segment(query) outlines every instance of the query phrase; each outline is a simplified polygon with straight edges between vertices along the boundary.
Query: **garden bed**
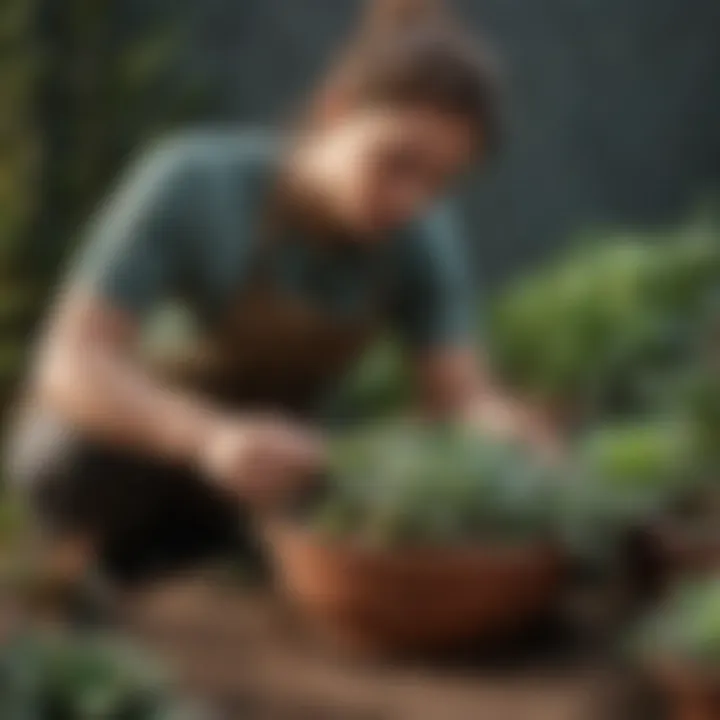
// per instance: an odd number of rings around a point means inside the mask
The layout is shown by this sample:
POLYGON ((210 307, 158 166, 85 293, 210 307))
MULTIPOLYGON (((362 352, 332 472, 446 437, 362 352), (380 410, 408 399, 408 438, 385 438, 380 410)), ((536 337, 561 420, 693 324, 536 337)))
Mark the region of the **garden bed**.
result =
POLYGON ((581 720, 593 718, 601 682, 596 661, 586 647, 579 646, 563 629, 546 627, 525 635, 522 642, 499 658, 496 654, 410 665, 371 664, 346 661, 316 643, 270 590, 224 587, 198 579, 147 592, 128 603, 128 627, 132 633, 173 663, 187 686, 222 709, 222 720, 392 720, 469 720, 482 717, 509 720, 581 720))

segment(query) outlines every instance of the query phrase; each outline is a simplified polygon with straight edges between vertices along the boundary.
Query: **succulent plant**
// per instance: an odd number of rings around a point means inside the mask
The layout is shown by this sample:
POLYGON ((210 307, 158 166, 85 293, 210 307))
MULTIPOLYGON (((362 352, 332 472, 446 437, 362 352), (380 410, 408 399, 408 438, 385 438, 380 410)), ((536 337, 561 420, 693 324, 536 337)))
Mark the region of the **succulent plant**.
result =
POLYGON ((510 443, 495 441, 456 427, 443 428, 397 423, 352 433, 336 441, 333 455, 331 478, 328 494, 312 512, 312 523, 319 529, 337 536, 352 537, 374 544, 391 545, 401 543, 442 544, 485 539, 523 539, 551 534, 553 524, 556 486, 547 468, 528 451, 510 443))
POLYGON ((36 631, 17 637, 4 645, 0 661, 0 716, 19 720, 39 718, 56 720, 204 720, 204 716, 180 704, 176 699, 162 667, 127 642, 107 636, 71 634, 67 631, 36 631))
POLYGON ((647 410, 668 378, 685 364, 694 349, 701 309, 720 284, 720 245, 717 227, 701 220, 668 235, 634 233, 599 237, 599 241, 573 250, 555 263, 518 280, 498 300, 491 314, 491 346, 498 369, 515 387, 549 402, 580 405, 590 416, 625 415, 647 410))
POLYGON ((571 481, 565 487, 559 524, 566 534, 566 542, 580 555, 593 559, 608 560, 629 529, 640 527, 670 512, 675 502, 699 483, 692 433, 688 424, 678 420, 655 419, 602 426, 586 433, 579 441, 572 458, 571 481))
POLYGON ((675 587, 657 610, 642 621, 632 634, 629 645, 632 653, 646 661, 667 660, 694 665, 715 670, 720 668, 720 578, 711 578, 699 580, 687 581, 675 587))

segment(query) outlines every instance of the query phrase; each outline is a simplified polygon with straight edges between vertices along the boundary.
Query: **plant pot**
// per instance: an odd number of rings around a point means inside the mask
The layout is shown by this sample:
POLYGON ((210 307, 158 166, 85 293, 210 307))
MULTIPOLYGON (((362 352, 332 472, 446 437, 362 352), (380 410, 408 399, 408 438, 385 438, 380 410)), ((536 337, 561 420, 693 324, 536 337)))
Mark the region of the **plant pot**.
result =
POLYGON ((658 596, 674 581, 682 577, 707 574, 720 569, 720 532, 710 530, 702 532, 690 521, 680 521, 667 519, 637 530, 631 533, 626 548, 629 574, 631 582, 641 596, 650 599, 658 596))
POLYGON ((563 559, 554 547, 544 544, 515 546, 424 548, 376 550, 347 543, 337 544, 307 529, 286 522, 277 522, 267 528, 267 536, 281 585, 292 600, 319 630, 346 649, 372 655, 400 655, 442 651, 480 639, 497 638, 517 630, 551 606, 558 595, 563 575, 563 559))
POLYGON ((668 720, 718 720, 720 716, 720 675, 713 672, 706 672, 689 664, 669 661, 656 665, 653 673, 666 700, 668 720))

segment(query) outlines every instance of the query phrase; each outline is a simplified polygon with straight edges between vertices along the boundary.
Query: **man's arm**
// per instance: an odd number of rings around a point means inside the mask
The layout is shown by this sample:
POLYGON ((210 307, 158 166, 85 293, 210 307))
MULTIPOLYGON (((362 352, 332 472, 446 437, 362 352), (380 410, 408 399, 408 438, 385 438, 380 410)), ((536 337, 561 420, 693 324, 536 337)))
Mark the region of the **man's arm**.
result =
POLYGON ((553 434, 542 418, 524 404, 513 398, 497 383, 481 353, 476 350, 477 340, 474 293, 457 216, 451 207, 446 206, 435 212, 416 232, 412 245, 407 246, 400 294, 396 304, 396 320, 398 329, 407 349, 417 390, 417 403, 421 412, 430 417, 446 420, 459 420, 507 436, 519 436, 547 445, 553 443, 553 434))
POLYGON ((174 462, 197 465, 213 480, 262 503, 322 459, 322 447, 313 434, 280 419, 225 415, 192 394, 166 387, 146 371, 136 353, 142 320, 161 302, 174 296, 184 272, 183 256, 190 248, 181 241, 199 217, 188 211, 202 187, 191 187, 192 167, 185 148, 169 146, 145 159, 105 206, 92 227, 89 242, 54 311, 41 344, 33 379, 35 397, 47 408, 87 436, 174 462))
POLYGON ((502 437, 518 438, 553 453, 558 450, 559 440, 554 429, 542 416, 527 405, 514 398, 494 382, 486 366, 471 348, 450 347, 436 349, 416 357, 412 362, 420 411, 429 418, 460 421, 502 437))
POLYGON ((139 329, 137 319, 84 290, 71 290, 56 309, 40 348, 34 383, 40 401, 74 425, 84 429, 92 436, 175 461, 185 462, 194 461, 217 418, 212 408, 191 397, 166 388, 149 376, 133 358, 139 329))

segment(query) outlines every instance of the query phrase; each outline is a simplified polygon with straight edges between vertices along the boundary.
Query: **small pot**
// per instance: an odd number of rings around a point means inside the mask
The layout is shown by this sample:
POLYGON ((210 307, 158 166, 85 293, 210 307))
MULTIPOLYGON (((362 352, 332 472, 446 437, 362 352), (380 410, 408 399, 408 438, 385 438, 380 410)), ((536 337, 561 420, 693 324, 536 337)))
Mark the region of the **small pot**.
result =
POLYGON ((670 661, 656 664, 654 675, 667 702, 668 720, 720 720, 720 674, 703 670, 690 664, 670 661))
POLYGON ((562 555, 551 545, 437 547, 382 550, 333 542, 312 531, 290 523, 276 522, 266 529, 279 581, 286 592, 318 629, 345 648, 367 654, 400 655, 442 651, 479 639, 497 638, 517 630, 548 608, 558 596, 563 576, 564 565, 562 555))
POLYGON ((699 532, 692 522, 665 520, 637 530, 631 533, 626 546, 627 563, 631 581, 640 595, 648 599, 657 597, 674 581, 687 576, 706 574, 720 570, 720 531, 699 532))

